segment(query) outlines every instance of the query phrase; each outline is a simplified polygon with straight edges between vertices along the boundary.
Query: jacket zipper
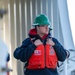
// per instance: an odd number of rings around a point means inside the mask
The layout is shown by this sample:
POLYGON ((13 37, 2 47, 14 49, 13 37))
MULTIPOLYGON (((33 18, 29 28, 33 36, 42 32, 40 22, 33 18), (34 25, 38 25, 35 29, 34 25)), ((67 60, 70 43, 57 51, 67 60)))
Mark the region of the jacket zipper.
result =
POLYGON ((45 68, 46 66, 46 47, 44 45, 44 55, 45 59, 44 57, 45 64, 45 68))

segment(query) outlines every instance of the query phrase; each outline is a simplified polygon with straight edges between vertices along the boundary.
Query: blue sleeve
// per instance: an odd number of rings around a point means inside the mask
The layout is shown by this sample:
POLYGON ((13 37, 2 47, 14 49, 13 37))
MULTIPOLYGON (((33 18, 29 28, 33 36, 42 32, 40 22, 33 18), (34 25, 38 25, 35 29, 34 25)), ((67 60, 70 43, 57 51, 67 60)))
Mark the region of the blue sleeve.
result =
POLYGON ((55 43, 54 47, 53 45, 55 51, 57 55, 58 60, 60 61, 64 61, 65 60, 67 56, 66 49, 64 49, 64 47, 59 43, 57 39, 53 38, 53 40, 55 43))
POLYGON ((26 40, 24 40, 21 46, 17 48, 16 49, 13 54, 15 58, 21 60, 23 62, 27 61, 30 57, 36 48, 36 47, 31 41, 28 37, 26 40))

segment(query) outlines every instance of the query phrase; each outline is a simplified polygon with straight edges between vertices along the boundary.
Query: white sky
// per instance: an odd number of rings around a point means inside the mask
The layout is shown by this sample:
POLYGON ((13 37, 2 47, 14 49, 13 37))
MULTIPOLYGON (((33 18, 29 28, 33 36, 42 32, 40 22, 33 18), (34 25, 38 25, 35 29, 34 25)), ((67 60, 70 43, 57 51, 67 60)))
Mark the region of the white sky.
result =
POLYGON ((71 28, 73 38, 74 44, 75 46, 75 0, 67 0, 68 8, 69 13, 69 17, 71 28))

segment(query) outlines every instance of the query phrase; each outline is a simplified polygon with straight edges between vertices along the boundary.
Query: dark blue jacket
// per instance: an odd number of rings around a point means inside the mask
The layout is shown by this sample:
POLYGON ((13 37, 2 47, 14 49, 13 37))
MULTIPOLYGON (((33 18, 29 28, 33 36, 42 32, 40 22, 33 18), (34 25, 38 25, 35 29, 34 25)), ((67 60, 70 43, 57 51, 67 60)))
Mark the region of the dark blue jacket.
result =
MULTIPOLYGON (((48 34, 43 40, 38 36, 40 35, 35 35, 29 34, 30 37, 28 38, 23 41, 21 46, 17 48, 16 49, 14 52, 14 57, 17 59, 22 61, 23 62, 29 61, 28 60, 31 56, 36 48, 36 47, 32 42, 30 38, 31 37, 32 39, 33 37, 33 43, 36 39, 40 39, 43 43, 45 46, 46 40, 47 38, 51 38, 50 34, 48 34)), ((58 75, 57 68, 55 69, 49 69, 45 67, 44 69, 38 70, 40 69, 36 70, 32 70, 26 69, 24 73, 26 74, 24 75, 58 75)), ((66 51, 63 47, 58 41, 57 39, 53 38, 51 39, 55 42, 55 46, 52 47, 54 48, 58 58, 58 60, 63 62, 66 58, 67 54, 66 55, 66 51)), ((24 65, 27 66, 27 65, 28 64, 24 65)))

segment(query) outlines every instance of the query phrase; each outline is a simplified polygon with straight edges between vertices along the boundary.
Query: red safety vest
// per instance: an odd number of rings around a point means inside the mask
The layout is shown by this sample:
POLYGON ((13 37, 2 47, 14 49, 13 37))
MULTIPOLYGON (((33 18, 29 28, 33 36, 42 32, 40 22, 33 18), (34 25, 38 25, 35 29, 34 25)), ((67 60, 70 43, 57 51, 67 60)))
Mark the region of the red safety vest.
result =
POLYGON ((53 47, 47 44, 45 46, 43 45, 39 45, 34 52, 30 58, 28 62, 28 64, 27 68, 30 69, 42 69, 46 67, 49 68, 56 68, 57 66, 57 61, 58 61, 55 51, 53 47))

